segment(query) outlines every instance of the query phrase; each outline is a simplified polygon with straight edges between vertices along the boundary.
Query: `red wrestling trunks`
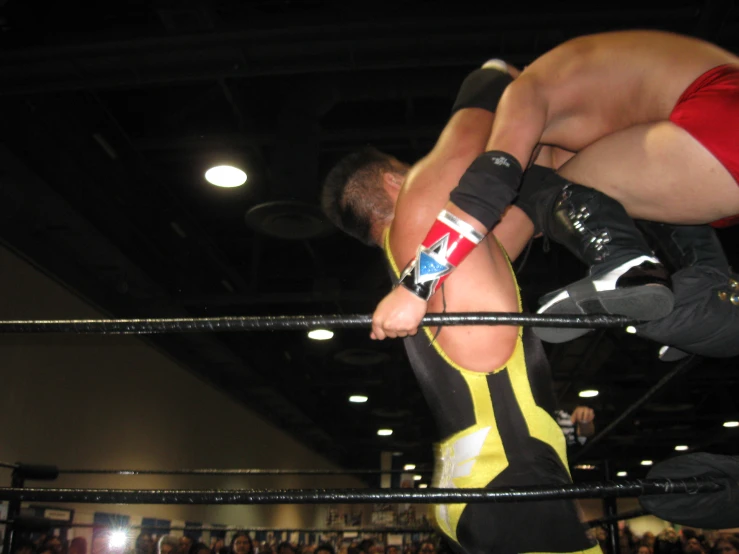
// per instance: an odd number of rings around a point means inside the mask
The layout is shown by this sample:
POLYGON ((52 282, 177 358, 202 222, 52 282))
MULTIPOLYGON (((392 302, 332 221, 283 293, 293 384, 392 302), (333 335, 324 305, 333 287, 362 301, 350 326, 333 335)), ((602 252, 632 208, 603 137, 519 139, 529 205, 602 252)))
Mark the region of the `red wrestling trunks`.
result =
MULTIPOLYGON (((706 72, 697 78, 684 92, 679 99, 670 116, 670 121, 686 130, 708 150, 723 164, 739 185, 739 65, 721 65, 706 72)), ((739 223, 739 214, 713 223, 714 227, 724 227, 739 223)))

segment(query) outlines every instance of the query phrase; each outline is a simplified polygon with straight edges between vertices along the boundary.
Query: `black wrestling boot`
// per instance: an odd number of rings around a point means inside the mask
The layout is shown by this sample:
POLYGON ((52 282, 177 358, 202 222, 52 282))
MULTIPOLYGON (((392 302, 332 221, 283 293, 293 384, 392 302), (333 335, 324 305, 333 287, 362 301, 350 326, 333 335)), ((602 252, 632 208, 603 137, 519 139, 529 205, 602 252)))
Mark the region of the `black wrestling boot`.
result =
POLYGON ((673 225, 637 220, 637 225, 672 274, 675 303, 673 312, 663 319, 636 326, 638 335, 666 345, 659 350, 659 359, 668 362, 679 360, 690 353, 714 357, 729 357, 739 353, 739 348, 736 344, 739 337, 739 277, 732 272, 722 246, 714 229, 707 225, 673 225))
POLYGON ((667 266, 669 271, 673 273, 681 269, 697 265, 711 267, 724 272, 729 271, 729 263, 722 246, 714 229, 708 225, 675 225, 639 220, 635 220, 636 225, 653 249, 667 266))
MULTIPOLYGON (((517 205, 529 213, 523 206, 533 206, 536 227, 552 240, 563 245, 590 268, 588 277, 542 297, 539 314, 618 314, 648 322, 663 317, 672 311, 673 301, 668 272, 655 256, 633 221, 618 202, 595 190, 568 182, 552 172, 545 176, 541 168, 534 174, 546 184, 531 194, 526 191, 526 177, 523 184, 521 198, 517 205), (556 182, 561 183, 558 188, 551 186, 556 182)), ((534 328, 535 334, 546 342, 565 342, 586 334, 589 329, 534 328)))

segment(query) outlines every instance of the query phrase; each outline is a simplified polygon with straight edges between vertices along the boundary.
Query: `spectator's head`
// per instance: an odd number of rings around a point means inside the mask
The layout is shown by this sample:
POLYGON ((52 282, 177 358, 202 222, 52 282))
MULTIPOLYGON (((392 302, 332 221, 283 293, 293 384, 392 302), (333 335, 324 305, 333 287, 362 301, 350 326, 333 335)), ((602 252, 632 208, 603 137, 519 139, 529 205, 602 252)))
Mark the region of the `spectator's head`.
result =
POLYGON ((690 537, 685 543, 683 550, 685 554, 705 554, 705 551, 698 537, 690 537))
POLYGON ((154 541, 150 533, 146 532, 141 532, 136 539, 135 544, 135 554, 154 554, 154 541))
POLYGON ((205 544, 201 542, 196 542, 192 544, 192 545, 188 554, 211 554, 210 548, 205 544))
POLYGON ((246 531, 237 531, 234 535, 231 541, 230 548, 230 552, 234 554, 252 554, 254 550, 252 541, 249 535, 246 531))
POLYGON ((293 546, 290 542, 284 541, 278 545, 277 550, 277 554, 297 554, 297 550, 295 546, 293 546))
POLYGON ((60 538, 53 535, 49 535, 42 546, 42 550, 51 550, 55 554, 61 554, 63 547, 62 542, 60 538))
POLYGON ((317 546, 314 552, 314 554, 335 554, 335 551, 332 545, 327 543, 324 543, 317 546))
POLYGON ((436 547, 434 543, 428 540, 420 542, 419 554, 435 554, 436 550, 436 547))
POLYGON ((719 539, 715 542, 714 550, 715 554, 739 554, 739 538, 731 536, 724 536, 719 539))
POLYGON ((192 538, 187 536, 188 535, 184 535, 179 538, 179 554, 188 554, 191 547, 194 542, 192 538))
POLYGON ((177 538, 170 535, 163 535, 159 540, 157 546, 157 554, 176 554, 179 549, 180 545, 179 541, 177 538))
POLYGON ((374 541, 370 539, 363 539, 359 544, 357 548, 361 553, 368 554, 372 554, 374 545, 374 541))
POLYGON ((83 537, 74 537, 70 542, 68 550, 68 554, 87 554, 87 540, 83 537))
POLYGON ((399 554, 398 547, 397 545, 387 545, 385 548, 385 554, 399 554))

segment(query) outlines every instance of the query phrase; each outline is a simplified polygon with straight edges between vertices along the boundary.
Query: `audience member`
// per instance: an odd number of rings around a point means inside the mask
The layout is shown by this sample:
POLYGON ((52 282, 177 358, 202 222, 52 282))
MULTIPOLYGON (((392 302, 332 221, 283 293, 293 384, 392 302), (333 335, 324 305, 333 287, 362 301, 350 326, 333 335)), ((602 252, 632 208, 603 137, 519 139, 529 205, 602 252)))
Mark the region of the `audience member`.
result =
POLYGON ((254 548, 252 540, 247 531, 237 531, 232 538, 230 546, 230 550, 231 554, 253 554, 254 548))
POLYGON ((151 534, 147 532, 141 532, 136 539, 134 549, 134 554, 154 554, 155 550, 155 544, 151 534))
POLYGON ((68 550, 68 554, 87 554, 87 540, 83 537, 74 537, 70 542, 68 550))
POLYGON ((724 535, 719 538, 716 542, 712 552, 714 554, 739 554, 739 539, 735 536, 728 535, 724 535))
POLYGON ((191 546, 188 554, 210 554, 211 552, 209 547, 205 544, 201 542, 196 542, 191 546))
POLYGON ((322 543, 317 546, 315 550, 314 554, 336 554, 335 550, 331 544, 327 543, 322 543))
POLYGON ((192 538, 186 535, 184 535, 179 538, 179 554, 188 554, 191 547, 194 542, 192 538))
POLYGON ((157 554, 176 554, 180 546, 179 540, 175 537, 170 535, 163 535, 159 540, 157 546, 157 554))

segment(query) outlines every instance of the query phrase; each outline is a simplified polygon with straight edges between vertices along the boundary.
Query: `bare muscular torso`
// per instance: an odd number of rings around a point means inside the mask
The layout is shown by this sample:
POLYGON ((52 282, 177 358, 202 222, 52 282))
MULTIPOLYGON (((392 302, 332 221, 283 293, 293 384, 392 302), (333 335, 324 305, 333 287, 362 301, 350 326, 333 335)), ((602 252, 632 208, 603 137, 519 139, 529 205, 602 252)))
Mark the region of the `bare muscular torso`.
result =
POLYGON ((639 124, 666 120, 683 92, 701 74, 714 67, 724 64, 739 64, 739 57, 710 44, 689 37, 654 31, 626 31, 586 36, 571 40, 543 55, 525 69, 522 75, 533 79, 547 103, 547 114, 545 126, 540 142, 557 146, 573 151, 581 150, 605 135, 639 124))

